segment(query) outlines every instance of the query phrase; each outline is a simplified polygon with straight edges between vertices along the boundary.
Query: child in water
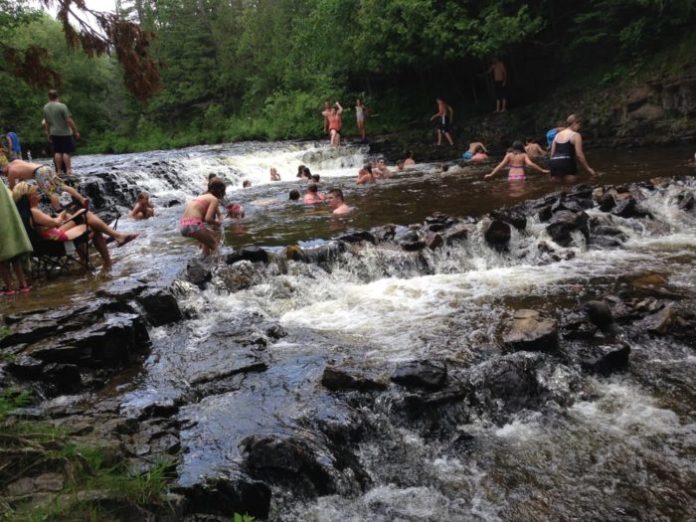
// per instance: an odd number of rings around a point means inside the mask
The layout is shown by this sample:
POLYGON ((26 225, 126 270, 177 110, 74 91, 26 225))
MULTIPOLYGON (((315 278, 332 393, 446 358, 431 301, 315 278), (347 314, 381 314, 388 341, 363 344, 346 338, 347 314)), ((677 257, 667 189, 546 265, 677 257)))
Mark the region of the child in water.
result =
POLYGON ((188 203, 179 224, 179 228, 182 236, 196 239, 202 246, 204 258, 217 250, 221 237, 220 230, 221 222, 218 218, 218 208, 225 195, 226 189, 224 181, 219 178, 213 178, 210 182, 207 192, 188 203))
POLYGON ((526 178, 524 167, 528 166, 544 174, 549 174, 550 170, 543 169, 531 160, 525 152, 524 147, 521 141, 515 141, 504 158, 496 167, 492 172, 484 176, 484 179, 489 179, 495 175, 506 166, 508 166, 508 180, 513 181, 520 181, 526 178))
POLYGON ((128 216, 136 220, 144 220, 149 218, 154 217, 155 213, 153 206, 149 200, 149 194, 146 192, 142 192, 138 195, 136 204, 130 212, 128 216))

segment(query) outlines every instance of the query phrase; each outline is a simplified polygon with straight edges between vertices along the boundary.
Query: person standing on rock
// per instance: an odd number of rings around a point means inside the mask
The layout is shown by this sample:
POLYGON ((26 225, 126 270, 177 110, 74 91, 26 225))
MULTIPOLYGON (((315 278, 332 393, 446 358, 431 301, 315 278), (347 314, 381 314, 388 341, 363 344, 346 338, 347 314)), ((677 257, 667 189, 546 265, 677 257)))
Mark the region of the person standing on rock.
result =
POLYGON ((506 111, 507 85, 507 71, 505 65, 499 58, 495 58, 487 72, 493 75, 496 103, 496 113, 506 111))
POLYGON ((355 108, 356 118, 356 126, 360 132, 361 138, 361 143, 366 143, 366 136, 365 121, 368 110, 361 99, 359 97, 356 102, 355 108))
POLYGON ((437 145, 441 146, 442 136, 444 135, 452 147, 454 144, 450 133, 453 116, 453 108, 441 98, 437 98, 436 100, 438 111, 429 119, 432 121, 437 119, 436 133, 437 131, 437 145))
POLYGON ((342 120, 341 116, 343 109, 337 100, 335 104, 330 110, 330 113, 328 117, 329 124, 330 142, 331 146, 336 147, 340 146, 342 124, 342 120))
POLYGON ((551 147, 550 171, 553 181, 563 181, 569 183, 574 183, 577 179, 577 167, 576 160, 580 162, 590 175, 594 177, 598 174, 590 167, 584 155, 582 137, 578 131, 581 128, 582 120, 572 113, 566 120, 567 127, 556 134, 551 147))
POLYGON ((59 176, 64 173, 72 177, 73 173, 71 162, 71 156, 75 149, 75 139, 79 140, 80 134, 77 128, 70 112, 67 106, 59 101, 59 96, 57 90, 50 90, 48 94, 49 102, 43 107, 44 120, 43 122, 47 137, 53 147, 56 170, 59 176))

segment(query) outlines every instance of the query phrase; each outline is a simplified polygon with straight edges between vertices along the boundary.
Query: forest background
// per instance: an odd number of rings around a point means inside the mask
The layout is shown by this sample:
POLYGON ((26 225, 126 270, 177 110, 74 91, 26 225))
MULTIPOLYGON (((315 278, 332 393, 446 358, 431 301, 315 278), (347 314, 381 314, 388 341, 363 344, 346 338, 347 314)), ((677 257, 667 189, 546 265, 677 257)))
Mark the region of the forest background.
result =
MULTIPOLYGON (((494 56, 502 58, 508 67, 511 108, 563 96, 563 92, 613 87, 663 68, 674 74, 696 56, 696 0, 528 0, 121 0, 116 11, 155 35, 148 53, 160 64, 162 89, 143 103, 124 87, 122 66, 111 56, 91 57, 66 45, 62 25, 43 12, 33 10, 25 0, 0 0, 0 48, 23 50, 37 44, 48 49, 47 62, 61 77, 53 83, 69 106, 82 134, 81 152, 125 152, 254 139, 319 138, 322 134, 321 107, 325 99, 338 100, 351 110, 358 96, 372 109, 367 126, 371 134, 426 128, 435 108, 434 98, 440 96, 452 103, 458 118, 492 111, 492 82, 485 72, 494 56)), ((0 55, 0 126, 19 133, 25 145, 40 152, 46 145, 40 123, 47 89, 33 87, 16 77, 12 64, 0 55)), ((349 110, 344 118, 350 133, 354 118, 349 110)))

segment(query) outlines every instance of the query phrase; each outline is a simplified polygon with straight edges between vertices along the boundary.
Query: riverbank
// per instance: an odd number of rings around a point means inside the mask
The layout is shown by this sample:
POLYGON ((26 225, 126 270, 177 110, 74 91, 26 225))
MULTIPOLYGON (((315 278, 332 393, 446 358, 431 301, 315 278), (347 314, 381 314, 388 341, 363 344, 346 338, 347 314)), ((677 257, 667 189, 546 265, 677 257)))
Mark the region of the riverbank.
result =
MULTIPOLYGON (((696 322, 693 278, 694 179, 687 178, 596 187, 583 185, 473 217, 434 214, 415 224, 335 231, 333 239, 277 248, 242 248, 212 264, 193 263, 164 287, 142 278, 114 284, 89 302, 5 316, 0 367, 4 387, 32 391, 33 405, 21 404, 20 417, 60 426, 70 437, 90 436, 119 448, 118 458, 140 482, 157 475, 156 497, 170 507, 161 519, 181 520, 199 513, 221 518, 243 511, 268 520, 331 520, 370 516, 375 520, 407 519, 446 520, 478 516, 508 520, 554 515, 609 516, 616 511, 676 519, 694 510, 689 494, 696 479, 688 451, 693 428, 690 343, 696 322), (589 502, 585 494, 606 483, 620 484, 611 496, 589 502), (634 479, 648 470, 656 470, 649 484, 634 479)), ((67 460, 2 477, 7 506, 14 511, 33 502, 66 502, 75 495, 108 509, 116 501, 110 492, 88 495, 65 491, 56 475, 65 474, 67 460), (33 484, 18 495, 20 480, 33 484)), ((158 512, 143 500, 140 513, 158 512)))

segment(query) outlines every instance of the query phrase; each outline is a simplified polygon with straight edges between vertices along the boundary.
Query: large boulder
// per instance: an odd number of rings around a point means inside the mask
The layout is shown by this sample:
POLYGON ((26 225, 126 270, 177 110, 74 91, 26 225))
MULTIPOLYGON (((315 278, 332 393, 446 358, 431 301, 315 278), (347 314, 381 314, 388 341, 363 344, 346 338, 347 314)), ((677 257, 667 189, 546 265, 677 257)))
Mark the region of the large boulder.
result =
POLYGON ((174 322, 180 321, 183 317, 177 301, 171 293, 160 289, 155 289, 144 292, 136 299, 143 307, 146 313, 147 318, 153 326, 160 326, 174 322))
POLYGON ((573 231, 580 231, 586 239, 589 239, 589 230, 588 225, 589 217, 584 211, 578 212, 573 212, 566 210, 562 210, 553 214, 551 218, 550 223, 546 228, 547 233, 559 246, 568 247, 573 243, 572 234, 573 231))
POLYGON ((411 361, 398 365, 391 377, 391 381, 406 387, 411 387, 433 389, 440 389, 445 385, 447 377, 447 365, 441 361, 421 360, 423 361, 411 361))
POLYGON ((321 382, 323 386, 332 391, 358 390, 363 391, 378 390, 382 390, 386 389, 387 385, 379 376, 373 375, 367 371, 354 368, 327 366, 324 371, 321 382))
POLYGON ((511 230, 510 225, 498 219, 494 219, 485 225, 484 237, 487 243, 496 250, 502 251, 507 250, 511 236, 511 230))

